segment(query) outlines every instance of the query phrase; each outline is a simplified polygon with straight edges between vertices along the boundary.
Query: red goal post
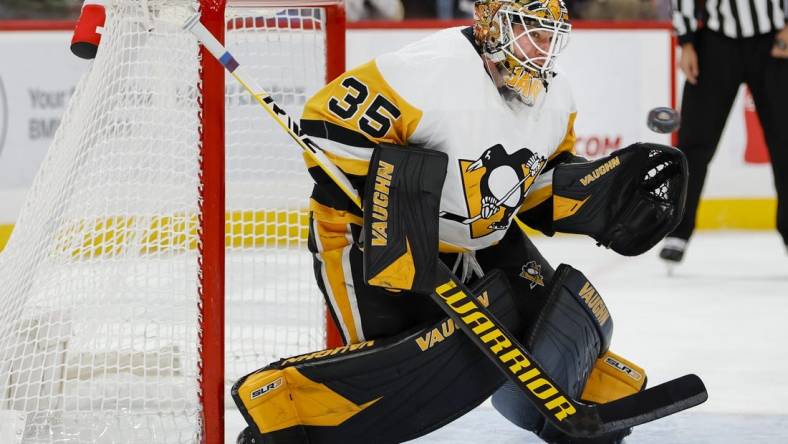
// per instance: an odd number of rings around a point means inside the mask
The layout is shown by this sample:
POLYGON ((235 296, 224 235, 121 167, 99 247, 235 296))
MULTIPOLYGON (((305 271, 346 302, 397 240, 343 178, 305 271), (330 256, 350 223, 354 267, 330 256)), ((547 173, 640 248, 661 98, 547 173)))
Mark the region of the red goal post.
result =
MULTIPOLYGON (((201 344, 203 351, 202 385, 206 443, 220 442, 223 438, 225 388, 224 379, 224 248, 224 212, 207 210, 210 217, 203 220, 203 255, 205 259, 203 281, 203 329, 208 334, 203 335, 201 344), (223 432, 214 436, 214 430, 223 432)), ((203 46, 200 53, 202 70, 203 115, 213 114, 213 121, 205 126, 202 133, 203 171, 204 178, 203 199, 204 208, 224 208, 224 129, 223 103, 225 99, 224 69, 203 46), (222 109, 222 116, 215 111, 222 109)), ((326 84, 345 71, 345 17, 344 8, 341 1, 255 0, 230 0, 230 4, 241 6, 322 7, 326 13, 326 84)), ((230 25, 241 30, 246 23, 226 19, 223 1, 202 0, 202 22, 221 43, 225 43, 225 26, 230 25)), ((343 342, 329 315, 326 315, 326 337, 327 347, 338 347, 343 342)), ((287 25, 287 19, 277 20, 277 25, 283 24, 287 25)))

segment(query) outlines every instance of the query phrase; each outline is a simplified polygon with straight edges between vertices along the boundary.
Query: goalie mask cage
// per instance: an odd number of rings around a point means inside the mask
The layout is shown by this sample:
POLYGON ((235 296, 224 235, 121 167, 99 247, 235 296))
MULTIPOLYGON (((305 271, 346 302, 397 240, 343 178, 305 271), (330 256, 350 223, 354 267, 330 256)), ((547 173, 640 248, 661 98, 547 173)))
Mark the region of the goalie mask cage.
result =
MULTIPOLYGON (((47 156, 33 184, 6 250, 0 256, 0 427, 1 443, 223 443, 225 402, 229 402, 229 387, 237 378, 279 358, 325 348, 327 320, 306 244, 308 199, 312 184, 298 149, 283 130, 254 102, 180 24, 197 9, 206 25, 282 105, 297 118, 307 97, 344 70, 344 11, 337 1, 107 0, 105 24, 97 57, 77 88, 47 156)), ((337 345, 335 330, 329 343, 337 345)))

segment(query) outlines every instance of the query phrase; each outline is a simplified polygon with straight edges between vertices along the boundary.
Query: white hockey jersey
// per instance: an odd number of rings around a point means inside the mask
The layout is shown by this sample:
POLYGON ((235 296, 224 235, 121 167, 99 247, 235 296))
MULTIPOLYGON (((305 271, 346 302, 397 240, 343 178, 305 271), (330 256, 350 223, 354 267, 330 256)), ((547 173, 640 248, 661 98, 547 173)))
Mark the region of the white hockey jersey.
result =
MULTIPOLYGON (((385 142, 403 145, 415 145, 444 152, 449 156, 448 170, 442 193, 440 227, 441 247, 443 251, 476 250, 492 245, 502 238, 516 214, 547 199, 551 191, 549 174, 537 177, 548 160, 563 151, 573 152, 575 107, 568 83, 560 74, 550 82, 548 90, 536 106, 528 106, 515 99, 505 99, 487 73, 481 56, 460 27, 437 32, 421 40, 346 72, 309 100, 302 116, 302 127, 341 169, 349 175, 365 176, 374 143, 385 142)), ((316 219, 327 212, 314 211, 316 219)))

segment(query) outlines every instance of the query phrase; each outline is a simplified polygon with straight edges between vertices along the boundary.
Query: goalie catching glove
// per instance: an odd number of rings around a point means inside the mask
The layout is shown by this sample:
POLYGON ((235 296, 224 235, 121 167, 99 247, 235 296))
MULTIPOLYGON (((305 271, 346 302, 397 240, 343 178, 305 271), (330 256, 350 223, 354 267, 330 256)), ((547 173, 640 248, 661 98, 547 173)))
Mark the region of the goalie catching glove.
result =
POLYGON ((561 164, 556 167, 553 173, 553 229, 560 232, 586 234, 595 239, 599 244, 626 256, 640 255, 651 248, 673 230, 680 221, 683 213, 688 175, 687 160, 682 152, 669 146, 646 143, 637 143, 621 149, 606 157, 592 162, 561 164))

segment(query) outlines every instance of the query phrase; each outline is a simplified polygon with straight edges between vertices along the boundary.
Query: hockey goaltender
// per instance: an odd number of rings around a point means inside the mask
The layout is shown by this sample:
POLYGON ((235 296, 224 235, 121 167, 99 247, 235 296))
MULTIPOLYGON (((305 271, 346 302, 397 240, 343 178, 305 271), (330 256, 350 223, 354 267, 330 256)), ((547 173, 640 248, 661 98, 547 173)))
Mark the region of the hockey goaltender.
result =
POLYGON ((675 227, 681 216, 687 178, 686 160, 677 149, 653 144, 634 144, 593 162, 574 154, 576 111, 568 81, 553 68, 572 31, 562 0, 480 0, 476 2, 473 27, 446 29, 346 72, 307 101, 299 129, 330 158, 331 168, 305 157, 315 185, 310 201, 309 247, 314 257, 315 277, 346 346, 276 361, 240 379, 233 388, 233 398, 249 425, 238 438, 238 443, 397 443, 417 438, 463 415, 492 395, 492 405, 509 421, 551 443, 619 443, 638 425, 702 403, 707 395, 701 380, 692 374, 646 390, 646 371, 609 350, 614 323, 600 293, 581 272, 566 264, 553 268, 524 233, 522 224, 552 236, 555 232, 581 233, 625 256, 645 253, 675 227), (337 168, 349 180, 361 200, 361 210, 327 171, 337 168))

